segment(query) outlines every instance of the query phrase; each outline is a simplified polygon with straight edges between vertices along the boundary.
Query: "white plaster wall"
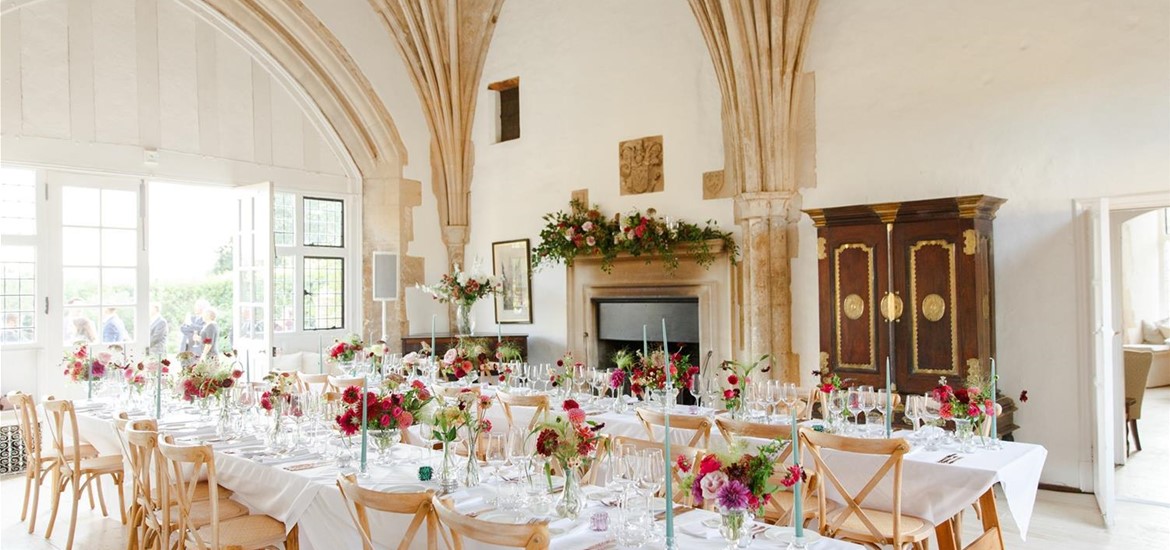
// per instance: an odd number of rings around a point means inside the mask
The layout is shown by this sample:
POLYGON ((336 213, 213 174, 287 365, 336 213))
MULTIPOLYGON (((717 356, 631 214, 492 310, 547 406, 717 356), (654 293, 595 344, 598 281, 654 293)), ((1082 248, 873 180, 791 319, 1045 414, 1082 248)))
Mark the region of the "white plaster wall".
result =
POLYGON ((44 0, 3 15, 3 80, 0 86, 2 162, 47 165, 152 176, 164 179, 240 184, 268 180, 299 188, 341 190, 347 187, 344 166, 299 105, 249 54, 229 37, 174 0, 44 0), (149 148, 161 152, 158 166, 145 166, 142 151, 149 148))
POLYGON ((1164 318, 1170 297, 1163 294, 1162 281, 1166 277, 1163 247, 1164 216, 1162 210, 1156 210, 1133 218, 1121 226, 1122 235, 1121 242, 1123 294, 1122 320, 1125 328, 1136 328, 1140 330, 1142 321, 1156 322, 1164 318))
MULTIPOLYGON (((979 193, 1007 198, 995 223, 998 359, 1003 391, 1012 397, 1027 388, 1031 400, 1018 412, 1019 439, 1043 444, 1049 451, 1043 482, 1086 488, 1091 446, 1088 413, 1081 392, 1090 380, 1078 351, 1077 296, 1072 199, 1166 190, 1170 187, 1170 6, 1161 0, 1109 2, 1052 0, 1028 2, 821 2, 805 67, 817 73, 818 188, 804 191, 806 208, 979 193)), ((807 372, 817 357, 815 254, 803 254, 794 261, 795 343, 807 372)), ((810 222, 801 222, 800 249, 813 250, 815 234, 810 222)))
MULTIPOLYGON (((482 257, 484 268, 491 270, 492 242, 528 238, 538 245, 543 213, 567 209, 572 189, 589 188, 590 200, 607 213, 653 207, 662 214, 699 223, 714 218, 726 229, 734 228, 731 199, 702 201, 702 172, 720 169, 723 163, 719 90, 705 45, 687 3, 677 1, 558 3, 511 0, 505 3, 485 66, 473 132, 476 161, 471 197, 471 239, 465 253, 469 262, 482 257), (620 196, 617 146, 620 141, 661 134, 664 142, 664 192, 650 194, 620 196), (486 84, 518 76, 520 80, 521 138, 498 144, 498 97, 486 84)), ((535 272, 533 278, 533 325, 503 325, 504 332, 528 332, 531 361, 551 361, 564 353, 566 342, 566 274, 563 265, 535 272)), ((488 333, 495 331, 494 305, 489 301, 476 305, 477 327, 488 333)))

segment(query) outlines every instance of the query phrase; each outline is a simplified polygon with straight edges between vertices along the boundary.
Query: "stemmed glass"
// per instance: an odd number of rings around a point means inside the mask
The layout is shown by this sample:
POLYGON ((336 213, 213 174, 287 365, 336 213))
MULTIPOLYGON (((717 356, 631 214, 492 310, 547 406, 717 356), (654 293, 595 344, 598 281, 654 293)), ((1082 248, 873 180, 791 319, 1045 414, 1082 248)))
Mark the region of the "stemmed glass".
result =
POLYGON ((941 403, 928 393, 923 396, 923 407, 921 416, 926 424, 931 424, 930 428, 926 428, 926 439, 927 443, 926 450, 931 451, 937 450, 937 439, 933 423, 940 418, 941 403))
POLYGON ((864 409, 864 402, 862 387, 855 387, 848 390, 846 402, 846 407, 853 419, 853 431, 859 430, 859 421, 857 417, 864 409))
POLYGON ((647 495, 652 498, 658 494, 663 488, 665 477, 665 465, 662 451, 658 449, 646 449, 640 457, 642 462, 638 484, 640 489, 644 491, 647 495))
POLYGON ((892 396, 888 396, 885 389, 880 389, 876 391, 877 409, 882 416, 882 422, 880 430, 884 437, 884 427, 886 419, 891 419, 891 430, 893 429, 893 425, 891 417, 893 404, 892 396))
POLYGON ((702 391, 701 386, 705 385, 702 381, 702 376, 699 374, 694 374, 690 380, 690 384, 686 389, 687 391, 695 402, 692 406, 690 412, 693 416, 698 413, 698 408, 702 406, 702 391))
POLYGON ((841 413, 846 409, 846 405, 848 401, 848 391, 845 389, 832 389, 829 394, 826 402, 829 415, 829 419, 830 429, 832 429, 841 422, 841 413))
POLYGON ((917 440, 918 436, 919 421, 922 417, 922 410, 924 397, 919 395, 908 395, 904 415, 910 422, 912 426, 912 433, 910 437, 913 440, 917 440))
POLYGON ((493 471, 490 475, 503 479, 503 477, 500 472, 507 459, 508 443, 506 433, 488 433, 484 441, 486 461, 493 471))
POLYGON ((596 395, 596 398, 599 402, 605 398, 605 392, 607 385, 607 372, 599 368, 593 368, 590 372, 589 383, 593 391, 596 395))
POLYGON ((796 404, 799 400, 799 391, 795 383, 782 383, 777 387, 780 399, 786 406, 788 413, 785 417, 785 422, 789 422, 792 412, 795 408, 796 404))
POLYGON ((874 426, 871 422, 871 414, 877 409, 877 395, 872 386, 864 386, 865 389, 862 395, 863 397, 863 403, 864 415, 866 419, 865 433, 868 435, 872 435, 874 426))
POLYGON ((573 383, 576 388, 579 397, 585 398, 585 391, 589 388, 590 384, 589 378, 590 376, 590 368, 582 364, 578 364, 573 366, 573 383))

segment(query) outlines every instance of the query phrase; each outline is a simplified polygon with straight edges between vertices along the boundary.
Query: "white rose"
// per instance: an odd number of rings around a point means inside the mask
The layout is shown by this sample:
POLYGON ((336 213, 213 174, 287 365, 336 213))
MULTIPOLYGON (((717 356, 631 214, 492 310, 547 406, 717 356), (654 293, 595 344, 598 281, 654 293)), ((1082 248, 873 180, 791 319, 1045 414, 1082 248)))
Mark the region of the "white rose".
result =
POLYGON ((592 230, 593 229, 593 225, 591 221, 586 221, 582 226, 582 230, 586 232, 588 232, 592 230))
POLYGON ((402 363, 408 365, 413 365, 421 362, 419 354, 416 352, 411 352, 402 357, 402 363))
MULTIPOLYGON (((433 424, 434 422, 435 414, 438 409, 438 405, 436 400, 430 400, 419 411, 415 418, 415 424, 422 422, 422 423, 433 424)), ((431 434, 425 434, 428 436, 431 434)))
POLYGON ((719 490, 728 482, 728 478, 722 471, 716 470, 705 475, 702 479, 700 484, 702 491, 703 499, 715 499, 719 490))

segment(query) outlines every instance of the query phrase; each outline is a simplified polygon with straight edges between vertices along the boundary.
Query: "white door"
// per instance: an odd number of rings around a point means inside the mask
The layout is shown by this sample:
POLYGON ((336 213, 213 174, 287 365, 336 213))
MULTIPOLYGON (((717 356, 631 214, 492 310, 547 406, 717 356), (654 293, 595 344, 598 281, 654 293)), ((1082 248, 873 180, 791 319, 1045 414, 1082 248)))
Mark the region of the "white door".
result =
POLYGON ((239 359, 247 368, 247 380, 255 380, 269 372, 272 353, 272 326, 270 321, 272 309, 272 273, 274 254, 272 223, 273 195, 271 182, 266 182, 237 188, 238 225, 234 241, 233 283, 234 301, 233 329, 234 347, 240 355, 239 359))
POLYGON ((1091 303, 1093 378, 1093 392, 1094 411, 1098 419, 1094 436, 1094 492, 1106 526, 1112 526, 1114 522, 1115 489, 1114 484, 1114 426, 1112 422, 1103 420, 1112 417, 1114 409, 1114 340, 1115 334, 1112 316, 1112 289, 1109 208, 1108 198, 1083 203, 1088 220, 1091 270, 1092 276, 1090 281, 1091 303))

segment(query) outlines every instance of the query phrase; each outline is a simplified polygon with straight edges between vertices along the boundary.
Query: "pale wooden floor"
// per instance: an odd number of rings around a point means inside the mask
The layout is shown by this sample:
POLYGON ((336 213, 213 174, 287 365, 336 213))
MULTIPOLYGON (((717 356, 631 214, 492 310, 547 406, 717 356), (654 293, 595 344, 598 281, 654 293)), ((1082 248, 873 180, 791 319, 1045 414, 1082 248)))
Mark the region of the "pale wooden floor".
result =
MULTIPOLYGON (((1007 512, 1001 505, 1001 521, 1005 528, 1006 541, 1008 549, 1047 550, 1120 550, 1159 549, 1170 547, 1170 508, 1118 502, 1118 524, 1111 530, 1103 529, 1093 496, 1041 491, 1036 505, 1028 542, 1022 542, 1007 512)), ((43 491, 36 535, 27 534, 27 523, 19 522, 20 506, 23 496, 23 478, 7 476, 0 481, 0 547, 4 550, 46 550, 63 548, 67 537, 68 509, 60 512, 53 537, 47 541, 43 536, 49 513, 49 499, 43 491)), ((102 517, 99 510, 90 510, 83 504, 80 513, 75 548, 87 550, 120 550, 125 548, 125 531, 113 509, 110 519, 102 517)), ((968 534, 964 539, 971 540, 970 532, 979 522, 969 511, 963 525, 968 534)), ((116 494, 108 487, 107 496, 116 494)))
POLYGON ((1170 387, 1147 388, 1143 403, 1142 418, 1137 421, 1144 450, 1130 454, 1126 465, 1116 469, 1116 492, 1119 497, 1128 497, 1170 504, 1170 429, 1170 387))

